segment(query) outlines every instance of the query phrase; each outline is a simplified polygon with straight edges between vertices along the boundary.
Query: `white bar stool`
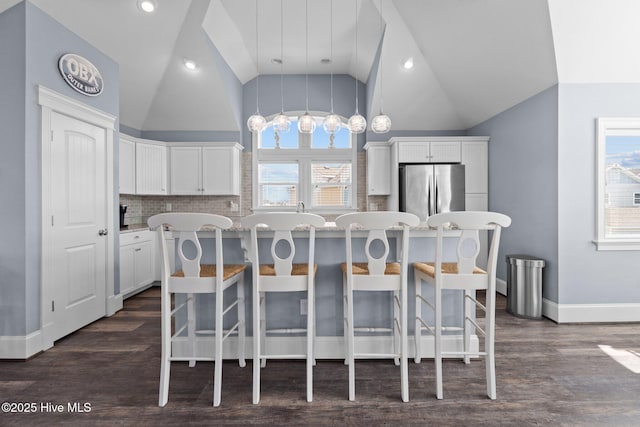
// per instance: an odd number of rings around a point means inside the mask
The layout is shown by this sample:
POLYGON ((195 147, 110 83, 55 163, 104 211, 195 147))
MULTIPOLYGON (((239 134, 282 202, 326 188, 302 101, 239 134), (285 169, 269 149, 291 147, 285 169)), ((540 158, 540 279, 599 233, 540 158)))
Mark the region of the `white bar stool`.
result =
POLYGON ((435 334, 436 398, 443 399, 442 368, 442 356, 461 356, 466 364, 470 363, 470 357, 485 356, 487 389, 488 396, 492 399, 496 399, 495 362, 494 346, 495 332, 496 268, 501 228, 511 225, 511 218, 500 213, 488 212, 463 211, 437 214, 428 218, 427 225, 437 228, 435 263, 414 263, 416 299, 416 317, 415 336, 416 350, 415 363, 421 363, 421 338, 423 329, 435 334), (442 331, 461 329, 454 327, 443 327, 442 322, 442 290, 460 290, 464 291, 463 310, 463 351, 442 352, 442 331), (457 245, 457 262, 443 262, 443 238, 445 229, 461 230, 457 245), (491 241, 486 272, 475 265, 480 249, 479 230, 493 230, 493 235, 491 241), (475 327, 476 333, 484 337, 484 351, 472 352, 470 348, 471 328, 475 327), (428 325, 422 317, 422 306, 424 302, 435 311, 435 325, 428 325), (434 301, 430 301, 422 296, 422 280, 434 286, 434 301), (476 307, 485 312, 485 329, 480 327, 475 318, 476 307), (475 290, 486 290, 486 301, 484 306, 475 299, 475 290))
POLYGON ((230 219, 219 215, 200 213, 163 213, 151 217, 148 221, 149 228, 157 230, 161 251, 161 330, 162 341, 159 395, 159 406, 165 406, 168 400, 170 365, 172 361, 188 361, 190 367, 194 367, 197 361, 215 361, 213 406, 219 406, 221 401, 223 341, 232 333, 238 333, 238 349, 237 356, 241 367, 245 367, 244 352, 245 330, 244 291, 244 275, 245 265, 224 265, 223 258, 222 231, 233 225, 230 219), (196 313, 193 294, 215 294, 215 314, 214 331, 196 331, 196 313), (215 226, 215 264, 201 264, 203 252, 197 232, 207 226, 215 226), (176 248, 183 268, 171 275, 170 270, 170 262, 165 237, 164 225, 169 227, 173 236, 180 238, 176 248), (210 334, 214 334, 215 349, 213 357, 196 356, 196 334, 210 334), (172 355, 172 343, 186 328, 191 356, 180 357, 172 355), (223 307, 223 292, 233 284, 237 284, 237 299, 227 307, 223 307), (223 318, 234 306, 237 310, 237 322, 227 331, 223 331, 223 318), (187 323, 172 333, 172 318, 176 313, 186 309, 187 323), (186 294, 186 301, 172 308, 171 304, 172 294, 186 294), (184 251, 186 246, 191 246, 188 252, 186 256, 184 251), (196 251, 193 256, 189 251, 196 251))
POLYGON ((349 400, 355 400, 355 358, 393 358, 400 363, 401 379, 401 397, 403 402, 409 402, 407 350, 407 282, 409 227, 419 225, 419 218, 413 214, 398 212, 365 212, 344 214, 336 219, 337 226, 345 229, 346 255, 346 263, 342 263, 345 318, 346 362, 349 367, 349 400), (393 295, 392 302, 394 314, 390 328, 356 328, 354 324, 354 291, 391 291, 393 295), (355 331, 370 332, 387 331, 393 333, 393 353, 356 353, 354 349, 355 331), (359 226, 368 232, 364 249, 367 262, 353 262, 352 230, 359 226), (389 244, 386 231, 393 226, 400 226, 402 231, 402 241, 397 256, 401 259, 400 263, 396 262, 387 262, 389 251, 389 244), (371 252, 371 244, 378 240, 384 245, 384 253, 379 257, 374 257, 371 252))
POLYGON ((307 359, 306 374, 307 389, 306 396, 308 402, 312 402, 313 390, 312 368, 314 363, 313 351, 315 332, 315 300, 314 279, 317 266, 314 261, 315 239, 315 228, 324 225, 325 220, 316 214, 284 212, 285 213, 264 213, 251 215, 242 219, 242 226, 251 229, 251 240, 248 258, 252 261, 253 293, 253 391, 252 402, 257 405, 260 400, 260 371, 265 365, 267 359, 307 359), (298 292, 307 291, 307 329, 288 329, 268 330, 266 318, 266 292, 298 292), (306 354, 265 354, 264 348, 267 332, 280 333, 306 333, 306 354), (296 247, 291 232, 298 226, 308 226, 309 235, 308 239, 309 251, 307 263, 301 264, 293 264, 296 247), (258 235, 262 225, 267 226, 269 231, 273 233, 270 253, 274 264, 261 264, 258 243, 258 235), (289 252, 285 257, 282 252, 288 248, 289 252))

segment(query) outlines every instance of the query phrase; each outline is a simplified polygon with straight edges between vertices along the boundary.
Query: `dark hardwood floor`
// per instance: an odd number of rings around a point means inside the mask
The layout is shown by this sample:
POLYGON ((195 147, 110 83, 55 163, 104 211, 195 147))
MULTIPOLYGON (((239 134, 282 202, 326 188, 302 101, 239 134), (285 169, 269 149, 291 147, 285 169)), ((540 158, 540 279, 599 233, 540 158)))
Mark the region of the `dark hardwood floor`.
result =
POLYGON ((262 375, 261 405, 251 405, 252 368, 249 360, 246 368, 239 368, 236 362, 225 362, 222 401, 220 408, 212 408, 213 363, 200 363, 189 369, 185 363, 173 363, 168 405, 162 409, 157 406, 160 356, 159 289, 153 288, 124 302, 124 309, 111 318, 102 319, 57 342, 53 348, 27 361, 0 361, 0 402, 36 404, 36 413, 0 413, 0 425, 66 424, 95 425, 231 424, 316 425, 640 425, 640 373, 633 373, 602 351, 600 345, 628 351, 627 356, 639 366, 640 362, 640 324, 582 325, 557 325, 550 321, 523 320, 505 313, 505 299, 500 296, 497 314, 497 401, 486 398, 483 361, 475 360, 468 366, 453 360, 444 362, 444 401, 435 400, 433 362, 429 359, 418 365, 410 362, 410 403, 400 402, 399 371, 389 361, 358 361, 357 366, 357 402, 347 401, 348 380, 347 367, 340 361, 319 361, 315 369, 314 402, 305 402, 304 362, 269 362, 262 375), (78 403, 85 412, 69 412, 68 403, 78 403), (61 412, 50 412, 57 407, 48 404, 65 406, 61 412))

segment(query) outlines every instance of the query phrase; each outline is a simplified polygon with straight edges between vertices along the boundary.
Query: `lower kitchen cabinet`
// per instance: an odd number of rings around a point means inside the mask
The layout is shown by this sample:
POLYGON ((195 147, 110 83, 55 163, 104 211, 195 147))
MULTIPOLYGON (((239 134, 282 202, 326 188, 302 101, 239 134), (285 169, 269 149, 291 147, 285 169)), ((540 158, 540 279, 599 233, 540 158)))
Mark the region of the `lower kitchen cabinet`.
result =
POLYGON ((148 230, 143 230, 138 232, 124 233, 120 235, 120 294, 125 298, 132 295, 152 283, 156 280, 157 272, 155 266, 155 233, 148 230))

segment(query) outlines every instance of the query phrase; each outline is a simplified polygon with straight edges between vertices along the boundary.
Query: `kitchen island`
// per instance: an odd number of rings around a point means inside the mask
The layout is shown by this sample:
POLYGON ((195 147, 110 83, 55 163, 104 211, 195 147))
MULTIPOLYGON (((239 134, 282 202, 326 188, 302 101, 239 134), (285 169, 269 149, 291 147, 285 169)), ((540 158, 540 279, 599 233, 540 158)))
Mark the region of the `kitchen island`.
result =
MULTIPOLYGON (((316 300, 316 359, 339 359, 344 357, 343 284, 340 264, 345 261, 344 230, 337 228, 335 223, 328 223, 324 226, 316 229, 315 261, 318 266, 315 280, 316 300)), ((269 329, 306 328, 304 308, 306 293, 269 294, 266 306, 269 329)), ((387 327, 391 324, 392 310, 391 299, 386 292, 367 292, 357 296, 355 307, 355 326, 387 327)), ((248 263, 249 258, 247 252, 249 231, 235 223, 230 229, 223 232, 223 246, 225 263, 235 264, 248 263)), ((434 259, 435 231, 423 224, 411 229, 409 261, 430 261, 434 259)), ((444 311, 444 324, 453 326, 462 326, 462 293, 445 293, 443 297, 444 311)), ((266 349, 282 352, 283 345, 293 352, 301 352, 305 342, 304 334, 283 336, 269 335, 266 341, 266 349)), ((214 297, 210 295, 199 295, 196 304, 198 313, 196 321, 196 329, 212 329, 214 312, 214 297)), ((391 338, 386 334, 372 333, 356 337, 359 346, 366 352, 384 351, 391 346, 391 338)), ((413 270, 409 264, 408 291, 408 311, 409 357, 413 356, 415 349, 413 334, 415 323, 415 307, 413 270)), ((306 263, 308 252, 306 237, 308 230, 300 228, 293 232, 296 249, 293 263, 306 263)), ((202 243, 205 263, 213 263, 215 255, 213 231, 202 231, 198 233, 202 243)), ((197 344, 197 354, 210 354, 213 350, 213 339, 209 336, 199 336, 197 344)), ((444 348, 453 351, 463 348, 461 335, 446 335, 443 340, 444 348)), ((259 238, 261 263, 272 263, 269 251, 270 240, 259 238)), ((397 252, 394 242, 401 233, 399 227, 389 231, 390 248, 389 261, 395 261, 397 252)), ((422 338, 423 349, 428 358, 433 352, 433 337, 425 333, 422 338)), ((252 336, 251 299, 246 298, 246 323, 248 336, 252 336)), ((236 338, 231 336, 224 350, 226 358, 235 354, 236 338)), ((352 233, 358 238, 353 243, 364 249, 366 230, 356 230, 352 233)), ((245 273, 245 295, 251 295, 251 266, 245 273)), ((455 239, 445 239, 445 253, 455 255, 455 239)), ((187 355, 186 338, 182 344, 179 340, 175 350, 181 355, 187 355)), ((361 258, 353 261, 365 262, 364 251, 355 249, 353 255, 361 254, 361 258)), ((236 320, 231 314, 225 323, 225 327, 235 324, 236 320)), ((234 292, 229 292, 225 297, 225 305, 234 299, 234 292)), ((251 339, 247 337, 246 348, 247 356, 251 355, 251 339)), ((423 283, 425 296, 431 295, 428 286, 423 283)), ((187 319, 179 317, 175 320, 178 326, 187 319)), ((265 228, 263 236, 268 237, 271 232, 265 228)), ((477 347, 477 339, 474 335, 472 345, 477 347)), ((452 230, 449 236, 454 237, 459 233, 452 230)))

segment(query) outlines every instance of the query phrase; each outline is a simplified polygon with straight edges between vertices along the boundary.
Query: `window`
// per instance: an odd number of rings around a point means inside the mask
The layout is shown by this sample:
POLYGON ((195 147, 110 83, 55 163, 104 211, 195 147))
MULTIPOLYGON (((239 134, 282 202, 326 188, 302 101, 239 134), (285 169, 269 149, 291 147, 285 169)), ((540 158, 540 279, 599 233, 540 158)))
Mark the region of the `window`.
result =
POLYGON ((322 127, 322 117, 316 117, 317 127, 312 135, 298 134, 296 117, 292 117, 292 126, 289 132, 280 134, 272 128, 271 123, 259 134, 253 134, 253 141, 253 206, 254 210, 266 209, 271 210, 296 210, 301 201, 307 210, 328 213, 333 212, 337 213, 352 210, 356 207, 356 145, 356 137, 343 127, 333 135, 326 134, 322 127))
POLYGON ((640 118, 599 118, 598 122, 597 151, 598 162, 597 233, 597 243, 598 250, 640 250, 640 118))

